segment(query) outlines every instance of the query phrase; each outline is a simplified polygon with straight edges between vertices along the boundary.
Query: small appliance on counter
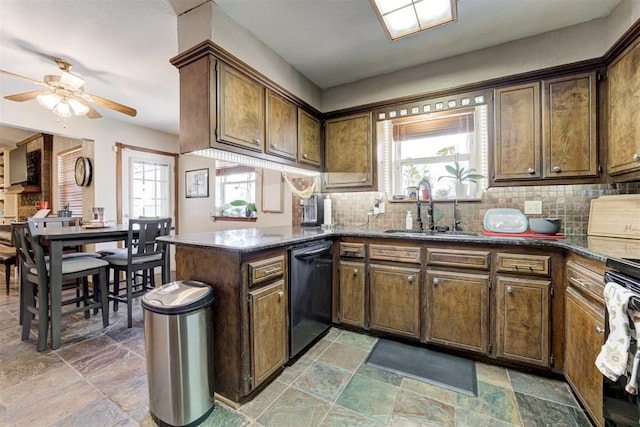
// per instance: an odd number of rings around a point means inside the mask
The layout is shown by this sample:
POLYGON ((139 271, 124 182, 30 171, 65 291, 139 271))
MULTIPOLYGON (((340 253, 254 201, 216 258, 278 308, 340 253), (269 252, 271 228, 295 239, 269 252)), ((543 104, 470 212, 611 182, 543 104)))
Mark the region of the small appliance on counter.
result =
POLYGON ((321 195, 317 194, 313 194, 309 199, 303 200, 303 206, 302 219, 301 226, 321 226, 324 221, 324 202, 321 195))

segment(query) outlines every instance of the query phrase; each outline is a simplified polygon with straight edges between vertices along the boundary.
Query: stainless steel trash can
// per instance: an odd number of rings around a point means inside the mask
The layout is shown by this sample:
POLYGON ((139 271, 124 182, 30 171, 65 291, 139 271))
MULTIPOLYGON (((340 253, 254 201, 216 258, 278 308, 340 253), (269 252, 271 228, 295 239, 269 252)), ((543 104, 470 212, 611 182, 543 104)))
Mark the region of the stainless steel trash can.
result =
POLYGON ((213 293, 211 287, 204 283, 193 281, 178 281, 165 284, 146 293, 142 298, 144 314, 145 349, 149 394, 149 410, 153 419, 160 425, 177 426, 197 425, 209 415, 214 406, 214 371, 212 309, 213 293))

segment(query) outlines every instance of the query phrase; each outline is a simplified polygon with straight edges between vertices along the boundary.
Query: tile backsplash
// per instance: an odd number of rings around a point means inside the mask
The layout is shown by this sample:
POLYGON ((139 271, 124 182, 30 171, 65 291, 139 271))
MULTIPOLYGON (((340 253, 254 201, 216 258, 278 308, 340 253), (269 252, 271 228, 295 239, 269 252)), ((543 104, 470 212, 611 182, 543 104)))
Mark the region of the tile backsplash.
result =
MULTIPOLYGON (((588 226, 590 201, 603 195, 628 194, 640 194, 640 182, 618 184, 562 185, 507 187, 490 188, 485 191, 481 199, 477 201, 459 202, 457 208, 462 230, 479 231, 484 228, 482 222, 487 210, 493 208, 514 208, 524 212, 524 201, 529 200, 542 200, 542 215, 526 215, 530 217, 546 217, 559 218, 563 221, 560 233, 568 235, 586 235, 588 226)), ((381 194, 377 192, 358 192, 356 193, 331 193, 334 223, 339 226, 361 226, 376 230, 397 229, 404 229, 407 210, 411 211, 414 218, 414 228, 417 228, 415 202, 391 202, 385 198, 385 213, 376 216, 368 214, 373 208, 375 198, 381 194)), ((436 218, 442 215, 435 225, 447 225, 451 227, 453 219, 453 201, 435 201, 436 218)), ((294 199, 293 224, 300 224, 301 209, 294 199)), ((306 186, 301 182, 300 187, 306 186)), ((422 215, 426 214, 425 208, 422 215)))

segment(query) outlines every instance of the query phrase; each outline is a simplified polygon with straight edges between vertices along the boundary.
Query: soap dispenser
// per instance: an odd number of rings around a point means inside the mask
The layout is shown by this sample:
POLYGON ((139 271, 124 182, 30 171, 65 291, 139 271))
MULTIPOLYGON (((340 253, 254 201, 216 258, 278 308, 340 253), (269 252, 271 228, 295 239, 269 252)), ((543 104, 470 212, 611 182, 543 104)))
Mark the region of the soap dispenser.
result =
POLYGON ((413 228, 413 219, 411 211, 407 211, 406 222, 406 229, 408 230, 412 230, 413 228))

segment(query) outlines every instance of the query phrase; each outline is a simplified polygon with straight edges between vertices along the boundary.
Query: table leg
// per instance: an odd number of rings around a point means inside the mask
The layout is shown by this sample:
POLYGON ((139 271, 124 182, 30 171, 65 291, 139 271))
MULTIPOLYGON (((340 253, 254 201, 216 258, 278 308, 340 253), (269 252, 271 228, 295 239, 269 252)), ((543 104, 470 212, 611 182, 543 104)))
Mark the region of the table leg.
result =
POLYGON ((52 349, 57 349, 60 345, 61 316, 62 284, 62 258, 63 246, 62 241, 55 240, 50 242, 50 281, 49 285, 51 306, 50 307, 51 327, 52 345, 52 349))

